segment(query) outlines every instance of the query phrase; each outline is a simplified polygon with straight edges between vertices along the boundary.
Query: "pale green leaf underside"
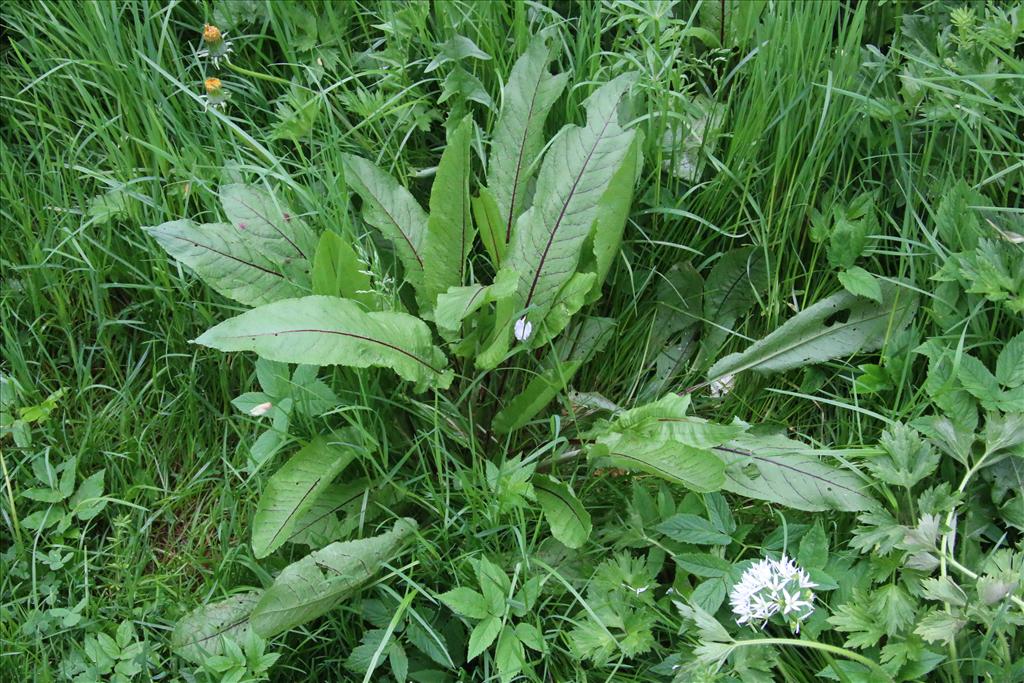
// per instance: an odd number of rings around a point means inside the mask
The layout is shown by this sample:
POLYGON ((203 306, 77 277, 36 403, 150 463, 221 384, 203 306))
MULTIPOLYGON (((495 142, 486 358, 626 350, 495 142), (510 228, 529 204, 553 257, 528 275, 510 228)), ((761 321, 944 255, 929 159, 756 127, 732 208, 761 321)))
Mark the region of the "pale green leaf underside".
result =
POLYGON ((624 92, 634 80, 633 74, 625 74, 602 86, 586 101, 587 123, 585 127, 570 126, 564 129, 546 153, 538 177, 533 207, 518 218, 505 265, 519 273, 520 279, 517 301, 519 309, 531 309, 528 315, 535 325, 543 320, 561 288, 575 273, 582 249, 597 213, 599 202, 615 173, 621 165, 633 138, 633 132, 623 129, 618 123, 618 106, 624 92))
POLYGON ((269 360, 315 365, 341 365, 360 368, 375 366, 389 367, 404 379, 415 382, 421 387, 429 386, 443 388, 449 386, 453 376, 440 349, 432 345, 430 331, 424 322, 410 315, 398 312, 366 312, 353 301, 329 296, 308 296, 280 301, 257 308, 223 322, 201 335, 195 342, 223 351, 253 351, 269 360))
POLYGON ((613 429, 618 432, 659 440, 672 440, 694 448, 705 449, 720 445, 737 437, 745 431, 747 425, 736 423, 727 425, 714 423, 687 414, 690 403, 689 396, 670 393, 657 401, 618 414, 613 423, 613 429))
POLYGON ((384 171, 372 163, 358 156, 344 154, 343 159, 345 166, 347 182, 363 199, 363 217, 366 222, 377 229, 392 242, 406 273, 406 278, 415 285, 421 280, 424 263, 423 250, 428 228, 428 216, 410 192, 384 171))
POLYGON ((691 447, 674 441, 661 441, 613 433, 600 438, 598 442, 603 448, 596 449, 596 455, 605 455, 615 464, 624 468, 649 473, 699 492, 718 491, 722 486, 724 478, 724 468, 722 460, 710 451, 691 447))
POLYGON ((273 195, 261 188, 242 184, 231 184, 221 187, 220 194, 222 205, 229 222, 239 231, 257 238, 262 242, 262 247, 284 258, 297 259, 308 261, 312 259, 316 244, 316 236, 306 223, 279 204, 273 195))
POLYGON ((916 295, 894 283, 882 283, 882 300, 881 304, 843 292, 836 293, 802 311, 766 337, 755 343, 742 352, 728 355, 716 363, 709 372, 709 380, 751 369, 760 372, 775 372, 881 348, 889 336, 910 323, 917 304, 916 295))
POLYGON ((287 298, 301 296, 306 292, 288 279, 282 269, 266 258, 259 241, 248 238, 230 224, 206 224, 198 226, 188 219, 182 219, 144 228, 172 257, 196 273, 202 280, 219 293, 245 305, 256 306, 287 298))
POLYGON ((251 617, 252 628, 263 638, 269 638, 325 614, 375 576, 385 563, 397 556, 416 531, 417 525, 413 519, 399 519, 391 531, 375 537, 352 541, 334 543, 286 567, 266 591, 253 611, 251 617))
POLYGON ((535 494, 555 539, 570 548, 581 548, 593 530, 590 515, 573 493, 571 488, 566 484, 546 475, 541 475, 534 478, 533 483, 535 494))
POLYGON ((873 508, 875 504, 865 479, 855 472, 840 465, 830 465, 820 456, 803 444, 780 435, 749 432, 715 450, 726 462, 724 489, 740 495, 769 501, 804 511, 822 511, 827 510, 858 511, 873 508))
POLYGON ((298 521, 316 502, 332 481, 353 459, 355 452, 352 448, 334 443, 335 439, 317 437, 291 457, 269 480, 260 497, 258 506, 253 520, 252 545, 255 557, 264 558, 286 542, 295 528, 298 521))
POLYGON ((200 606, 179 620, 175 626, 172 636, 172 649, 180 656, 194 663, 201 663, 208 657, 222 654, 224 650, 224 639, 229 638, 238 643, 243 642, 250 629, 250 614, 262 596, 262 591, 254 591, 246 593, 237 594, 218 602, 200 606))

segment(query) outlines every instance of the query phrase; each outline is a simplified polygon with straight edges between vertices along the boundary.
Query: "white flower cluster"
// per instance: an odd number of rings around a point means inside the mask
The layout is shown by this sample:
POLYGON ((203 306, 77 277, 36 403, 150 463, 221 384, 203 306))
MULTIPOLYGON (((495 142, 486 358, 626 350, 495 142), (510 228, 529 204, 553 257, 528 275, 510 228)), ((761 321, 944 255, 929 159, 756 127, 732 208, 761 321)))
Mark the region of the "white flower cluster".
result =
POLYGON ((784 554, 779 561, 766 558, 747 569, 730 593, 729 599, 738 624, 763 627, 774 615, 780 614, 794 632, 799 633, 800 624, 814 612, 814 594, 812 589, 818 586, 811 581, 806 571, 800 568, 784 554))

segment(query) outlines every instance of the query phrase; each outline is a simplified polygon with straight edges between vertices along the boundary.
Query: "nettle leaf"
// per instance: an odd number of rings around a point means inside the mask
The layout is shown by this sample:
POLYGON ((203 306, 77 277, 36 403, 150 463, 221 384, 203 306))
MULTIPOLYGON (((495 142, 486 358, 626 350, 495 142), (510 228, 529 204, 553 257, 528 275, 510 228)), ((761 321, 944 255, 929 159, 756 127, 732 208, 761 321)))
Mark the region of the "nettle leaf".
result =
POLYGON ((846 291, 854 295, 870 299, 880 304, 882 303, 882 293, 880 284, 877 278, 865 269, 858 266, 854 266, 838 273, 838 279, 846 291))
POLYGON ((555 539, 567 547, 575 549, 583 546, 592 531, 591 516, 576 497, 568 485, 550 476, 540 475, 533 479, 534 492, 555 539))
POLYGON ((703 309, 704 327, 698 364, 704 366, 706 362, 715 357, 737 322, 747 313, 757 300, 755 292, 762 291, 768 287, 768 266, 762 251, 753 247, 743 247, 726 252, 716 262, 704 283, 703 309))
POLYGON ((406 278, 416 287, 422 282, 424 263, 423 249, 428 229, 428 216, 410 192, 384 171, 372 163, 355 155, 343 154, 347 183, 359 194, 363 201, 363 217, 366 222, 377 229, 391 241, 404 268, 406 278))
POLYGON ((470 210, 471 200, 469 192, 470 160, 470 145, 473 128, 472 117, 466 116, 451 134, 438 166, 431 190, 429 216, 423 250, 424 262, 423 286, 420 293, 429 308, 433 308, 438 295, 464 282, 467 259, 475 236, 470 210))
POLYGON ((722 487, 725 479, 723 461, 710 451, 689 446, 673 441, 656 441, 631 435, 612 433, 598 439, 598 447, 591 448, 590 457, 609 459, 613 464, 627 469, 649 473, 698 492, 718 491, 722 487))
POLYGON ((312 270, 312 294, 342 297, 358 301, 370 311, 377 307, 368 270, 369 266, 361 260, 349 242, 339 234, 328 230, 322 233, 315 252, 312 270))
POLYGON ((662 522, 655 527, 656 530, 674 540, 684 543, 700 545, 729 545, 732 540, 730 536, 721 532, 708 520, 693 514, 680 513, 672 516, 662 522))
POLYGON ((753 429, 715 450, 725 461, 723 488, 737 494, 768 501, 805 511, 821 511, 828 510, 857 511, 877 508, 877 502, 869 495, 870 486, 860 474, 844 466, 836 466, 826 463, 815 450, 779 434, 753 429))
POLYGON ((305 294, 304 288, 290 279, 282 267, 267 259, 260 241, 248 239, 230 224, 206 224, 198 226, 188 219, 182 219, 144 228, 172 257, 196 273, 202 280, 219 293, 245 305, 256 306, 305 294))
POLYGON ((309 296, 265 305, 218 324, 193 341, 222 351, 253 351, 261 356, 275 361, 316 365, 342 365, 359 368, 375 366, 389 367, 404 379, 415 382, 418 387, 448 388, 453 378, 442 352, 431 343, 431 334, 427 325, 417 318, 401 312, 365 312, 356 302, 328 296, 309 296))
POLYGON ((891 334, 910 324, 917 307, 917 296, 894 283, 883 283, 883 304, 878 304, 841 291, 803 310, 766 337, 755 343, 742 352, 728 355, 716 363, 708 373, 710 380, 752 369, 760 373, 780 371, 881 348, 891 334))
POLYGON ((567 74, 552 76, 548 71, 548 65, 554 56, 546 36, 540 35, 534 38, 525 52, 515 63, 502 93, 502 108, 493 130, 490 157, 487 172, 487 184, 499 222, 491 227, 499 234, 494 248, 497 252, 496 267, 501 260, 504 250, 511 240, 516 220, 530 204, 530 197, 528 191, 534 165, 544 146, 544 125, 549 112, 565 87, 567 74))
POLYGON ((180 656, 194 663, 202 663, 209 657, 224 654, 225 639, 230 639, 235 642, 244 642, 250 631, 250 614, 262 596, 262 591, 253 591, 234 595, 222 601, 198 607, 176 623, 171 640, 171 648, 180 656))
POLYGON ((523 427, 551 402, 568 384, 579 368, 608 342, 616 322, 609 318, 587 317, 572 337, 563 339, 558 345, 557 352, 546 356, 541 369, 529 382, 524 389, 495 415, 492 426, 495 433, 503 434, 523 427))
POLYGON ((264 558, 286 542, 300 519, 316 502, 332 481, 355 457, 357 451, 335 438, 317 437, 288 460, 269 480, 263 491, 253 520, 252 545, 255 557, 264 558))
POLYGON ((998 357, 996 367, 996 377, 999 383, 1008 388, 1014 388, 1024 385, 1024 332, 1021 332, 1006 343, 998 357))
POLYGON ((269 638, 325 614, 375 576, 384 564, 398 555, 417 530, 417 523, 412 519, 404 518, 396 521, 392 530, 376 537, 332 544, 286 567, 265 592, 250 616, 253 630, 263 638, 269 638))
POLYGON ((229 184, 221 188, 220 197, 224 211, 230 223, 239 231, 260 239, 263 247, 284 258, 307 262, 313 257, 317 240, 314 233, 305 222, 280 205, 274 196, 262 188, 240 184, 229 184))
POLYGON ((635 79, 635 74, 625 74, 600 87, 586 100, 587 122, 586 127, 570 126, 562 130, 545 156, 539 172, 533 206, 517 220, 506 260, 506 265, 520 274, 520 281, 516 302, 518 310, 528 310, 527 317, 536 327, 543 321, 562 288, 574 275, 581 251, 596 217, 600 200, 626 156, 634 136, 633 132, 622 128, 618 121, 619 102, 635 79))

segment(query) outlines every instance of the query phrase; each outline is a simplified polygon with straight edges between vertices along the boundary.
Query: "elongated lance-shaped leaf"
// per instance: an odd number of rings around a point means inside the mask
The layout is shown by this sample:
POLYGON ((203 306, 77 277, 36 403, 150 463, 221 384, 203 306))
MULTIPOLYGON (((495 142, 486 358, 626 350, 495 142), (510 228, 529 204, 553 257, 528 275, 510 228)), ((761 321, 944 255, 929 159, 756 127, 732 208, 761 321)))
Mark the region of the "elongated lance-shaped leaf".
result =
POLYGON ((252 544, 255 557, 260 558, 266 557, 288 540, 298 521, 316 502, 318 498, 330 485, 333 479, 349 464, 356 454, 355 449, 343 443, 344 437, 332 438, 316 437, 287 461, 269 480, 261 495, 253 521, 252 544))
POLYGON ((376 308, 376 299, 373 293, 370 277, 366 271, 369 266, 360 259, 352 245, 343 236, 331 231, 325 231, 321 236, 317 246, 313 262, 312 279, 313 294, 336 296, 355 300, 361 303, 369 310, 376 308))
POLYGON ((756 292, 764 290, 768 284, 769 273, 763 252, 755 247, 741 247, 727 252, 718 259, 704 284, 703 308, 704 314, 704 330, 697 364, 705 368, 716 356, 738 320, 745 316, 756 301, 756 292))
POLYGON ((221 188, 220 197, 225 214, 234 227, 261 240, 265 249, 284 258, 308 261, 312 260, 316 244, 316 236, 306 223, 292 213, 287 207, 283 207, 275 197, 261 187, 239 184, 230 184, 221 188))
POLYGON ((571 126, 563 129, 546 154, 539 173, 533 206, 518 219, 515 234, 507 254, 506 265, 521 274, 517 299, 518 309, 531 309, 528 316, 535 326, 543 321, 558 292, 574 273, 583 247, 597 213, 600 200, 628 150, 634 134, 618 125, 619 100, 635 78, 633 74, 625 74, 599 88, 586 100, 587 122, 585 127, 571 126))
POLYGON ((253 611, 250 618, 253 630, 263 638, 268 638, 323 615, 374 577, 384 564, 397 556, 416 532, 417 524, 413 519, 398 519, 392 530, 379 536, 353 541, 334 543, 286 567, 266 591, 253 611))
POLYGON ((205 224, 197 227, 191 220, 184 219, 144 228, 174 258, 196 273, 205 282, 219 293, 245 305, 256 306, 287 298, 301 296, 306 292, 297 284, 289 280, 284 269, 267 259, 258 241, 249 239, 229 224, 205 224))
POLYGON ((530 179, 530 172, 544 145, 544 125, 550 110, 564 89, 567 77, 564 73, 553 77, 547 70, 554 53, 545 35, 538 35, 531 42, 526 51, 516 62, 502 93, 502 109, 494 128, 487 174, 487 185, 495 200, 501 221, 499 229, 506 245, 510 242, 516 220, 529 204, 527 189, 530 179))
POLYGON ((250 615, 264 592, 260 590, 234 595, 222 601, 200 606, 179 620, 175 626, 171 640, 172 649, 180 656, 194 663, 201 663, 209 657, 224 654, 224 641, 229 638, 237 643, 243 643, 250 630, 250 615))
POLYGON ((802 443, 762 429, 752 428, 736 439, 714 449, 725 462, 725 477, 722 488, 740 495, 773 502, 800 510, 811 511, 837 510, 844 511, 857 511, 870 509, 878 505, 871 495, 868 480, 836 459, 837 465, 827 463, 823 456, 802 443))
POLYGON ((360 368, 375 366, 389 367, 404 379, 416 382, 418 388, 432 387, 445 388, 450 385, 453 376, 440 349, 432 345, 430 330, 423 321, 408 314, 397 312, 365 312, 356 302, 329 296, 309 296, 295 299, 287 299, 253 309, 219 324, 196 339, 195 343, 226 351, 253 351, 269 360, 314 365, 341 365, 360 368))
POLYGON ((746 429, 748 425, 737 421, 728 425, 713 423, 687 414, 690 403, 690 396, 670 393, 658 400, 617 414, 611 424, 611 429, 625 434, 657 440, 672 440, 696 448, 707 449, 724 443, 741 435, 746 429))
POLYGON ((410 192, 384 171, 369 161, 351 154, 342 155, 348 185, 359 194, 363 201, 363 217, 366 222, 377 229, 392 243, 405 270, 405 277, 415 286, 422 282, 424 263, 423 250, 427 232, 428 216, 410 192))
POLYGON ((449 137, 447 146, 438 165, 431 191, 428 230, 424 244, 424 270, 423 283, 419 293, 429 309, 433 309, 438 295, 452 287, 460 286, 464 282, 468 256, 475 236, 471 215, 471 198, 469 193, 470 147, 473 124, 471 117, 467 115, 449 137))
POLYGON ((882 304, 842 291, 822 300, 802 311, 766 337, 756 342, 744 351, 725 356, 708 371, 710 380, 748 370, 760 372, 775 372, 882 348, 887 338, 910 323, 917 306, 917 297, 913 292, 894 283, 882 283, 882 304))
POLYGON ((592 447, 588 455, 592 458, 606 459, 616 466, 648 473, 699 492, 718 491, 724 482, 724 466, 720 457, 710 450, 696 448, 671 440, 664 441, 613 432, 599 438, 597 446, 592 447))
POLYGON ((538 475, 533 480, 534 492, 555 539, 570 548, 580 548, 586 542, 592 530, 591 516, 577 498, 568 485, 548 475, 538 475))
POLYGON ((501 269, 502 264, 507 247, 505 240, 505 231, 502 223, 499 209, 493 195, 488 188, 481 188, 479 196, 473 198, 471 202, 475 223, 480 235, 481 240, 495 270, 501 269))
POLYGON ((601 289, 615 258, 619 253, 622 237, 632 204, 634 188, 642 165, 642 136, 638 134, 634 139, 625 158, 609 184, 600 201, 597 216, 591 230, 590 242, 592 247, 591 252, 582 256, 581 270, 589 270, 597 274, 587 299, 588 303, 600 299, 601 289))

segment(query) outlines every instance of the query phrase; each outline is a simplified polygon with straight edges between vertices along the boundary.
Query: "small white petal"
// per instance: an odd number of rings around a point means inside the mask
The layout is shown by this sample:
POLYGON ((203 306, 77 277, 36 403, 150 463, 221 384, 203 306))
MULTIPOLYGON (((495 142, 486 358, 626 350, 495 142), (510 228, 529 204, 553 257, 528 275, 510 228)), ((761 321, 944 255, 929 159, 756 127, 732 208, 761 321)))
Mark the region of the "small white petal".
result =
POLYGON ((261 416, 267 413, 272 407, 272 402, 264 402, 253 407, 248 413, 252 416, 261 416))
POLYGON ((527 341, 532 334, 533 324, 524 317, 516 321, 514 325, 514 332, 515 338, 519 341, 527 341))

